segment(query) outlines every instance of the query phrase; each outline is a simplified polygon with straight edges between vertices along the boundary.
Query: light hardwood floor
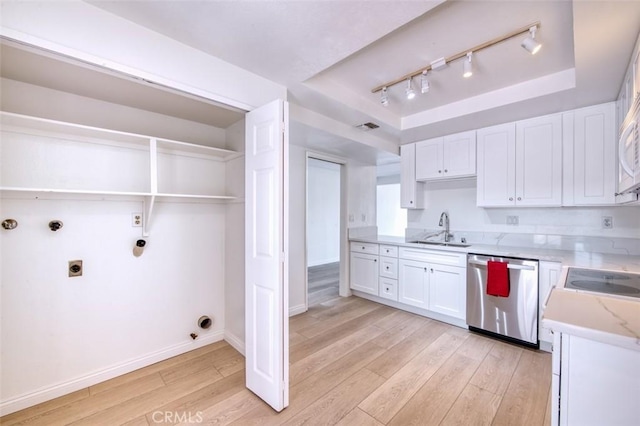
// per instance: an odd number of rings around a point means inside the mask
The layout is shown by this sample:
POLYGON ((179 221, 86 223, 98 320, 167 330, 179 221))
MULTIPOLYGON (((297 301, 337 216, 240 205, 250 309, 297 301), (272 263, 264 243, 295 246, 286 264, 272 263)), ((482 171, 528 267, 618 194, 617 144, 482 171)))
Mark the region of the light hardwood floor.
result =
POLYGON ((59 425, 63 424, 104 425, 205 424, 227 425, 412 425, 550 425, 550 404, 551 358, 549 354, 515 346, 471 333, 465 330, 355 297, 337 299, 318 305, 290 320, 290 406, 277 414, 244 387, 244 358, 225 342, 219 342, 2 418, 0 424, 59 425))

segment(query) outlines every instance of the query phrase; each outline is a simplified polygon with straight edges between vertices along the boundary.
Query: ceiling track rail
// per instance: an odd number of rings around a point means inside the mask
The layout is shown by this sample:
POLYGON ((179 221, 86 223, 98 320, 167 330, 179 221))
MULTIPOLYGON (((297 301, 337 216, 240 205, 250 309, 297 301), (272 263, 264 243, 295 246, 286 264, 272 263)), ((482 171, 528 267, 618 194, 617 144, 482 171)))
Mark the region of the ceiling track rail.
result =
MULTIPOLYGON (((459 52, 444 59, 447 64, 451 62, 464 57, 471 52, 475 54, 476 52, 507 40, 519 35, 529 32, 532 27, 540 27, 541 23, 539 20, 528 25, 512 31, 506 34, 470 48, 459 52)), ((370 92, 375 93, 380 91, 384 88, 388 88, 397 84, 405 82, 409 79, 419 75, 426 71, 430 71, 433 69, 431 64, 430 64, 417 70, 391 81, 373 88, 370 92)))

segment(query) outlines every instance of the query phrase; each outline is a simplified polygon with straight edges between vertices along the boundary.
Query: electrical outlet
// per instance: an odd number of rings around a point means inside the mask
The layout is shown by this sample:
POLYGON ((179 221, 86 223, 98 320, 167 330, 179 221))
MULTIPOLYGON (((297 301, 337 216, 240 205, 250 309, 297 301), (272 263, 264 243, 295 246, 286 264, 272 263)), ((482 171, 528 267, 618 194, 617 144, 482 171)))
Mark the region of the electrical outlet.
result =
POLYGON ((519 217, 517 216, 507 216, 506 219, 506 224, 509 225, 518 225, 519 223, 519 217))
POLYGON ((613 221, 611 216, 603 216, 602 219, 602 228, 605 229, 612 229, 613 227, 613 221))
POLYGON ((142 213, 132 213, 132 227, 141 227, 142 225, 142 213))

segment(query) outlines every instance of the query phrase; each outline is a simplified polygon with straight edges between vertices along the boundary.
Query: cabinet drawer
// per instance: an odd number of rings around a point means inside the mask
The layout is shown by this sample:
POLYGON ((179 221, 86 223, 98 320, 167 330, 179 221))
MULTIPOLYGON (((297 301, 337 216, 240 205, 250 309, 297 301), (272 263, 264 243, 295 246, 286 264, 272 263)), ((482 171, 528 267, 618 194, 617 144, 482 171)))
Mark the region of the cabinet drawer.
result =
POLYGON ((439 251, 435 251, 405 247, 399 249, 399 258, 404 259, 447 265, 465 267, 466 267, 466 254, 462 254, 453 252, 439 251))
POLYGON ((398 281, 394 279, 380 278, 379 283, 379 296, 388 299, 396 301, 398 300, 398 281))
POLYGON ((378 255, 378 244, 371 243, 357 242, 351 242, 350 247, 350 251, 354 252, 365 253, 371 254, 378 255))
POLYGON ((382 256, 380 258, 379 274, 381 278, 382 277, 394 279, 398 279, 398 259, 394 258, 389 258, 382 256))
POLYGON ((396 246, 384 245, 380 245, 379 248, 379 252, 380 256, 393 257, 398 257, 398 247, 396 246))

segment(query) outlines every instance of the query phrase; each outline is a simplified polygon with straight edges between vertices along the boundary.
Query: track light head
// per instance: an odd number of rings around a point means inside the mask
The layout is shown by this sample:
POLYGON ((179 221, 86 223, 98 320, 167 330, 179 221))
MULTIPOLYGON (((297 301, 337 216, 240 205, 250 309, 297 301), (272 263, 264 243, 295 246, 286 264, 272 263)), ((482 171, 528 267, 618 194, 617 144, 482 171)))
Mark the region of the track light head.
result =
POLYGON ((422 73, 421 80, 421 93, 423 94, 428 93, 430 89, 430 85, 427 76, 428 71, 424 70, 422 73))
POLYGON ((389 105, 389 101, 387 92, 387 88, 385 85, 381 91, 381 96, 380 101, 383 106, 385 106, 385 107, 389 105))
POLYGON ((529 30, 530 35, 522 41, 521 46, 534 55, 542 48, 542 44, 536 41, 535 37, 537 29, 537 26, 532 26, 529 30))
POLYGON ((416 95, 414 90, 412 86, 412 79, 410 76, 407 80, 407 87, 405 92, 408 100, 414 99, 416 95))
POLYGON ((473 75, 472 64, 472 52, 468 52, 464 61, 463 66, 463 76, 464 78, 468 78, 472 76, 473 75))

